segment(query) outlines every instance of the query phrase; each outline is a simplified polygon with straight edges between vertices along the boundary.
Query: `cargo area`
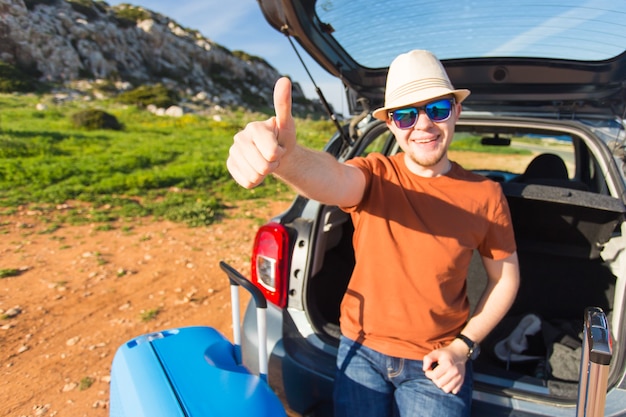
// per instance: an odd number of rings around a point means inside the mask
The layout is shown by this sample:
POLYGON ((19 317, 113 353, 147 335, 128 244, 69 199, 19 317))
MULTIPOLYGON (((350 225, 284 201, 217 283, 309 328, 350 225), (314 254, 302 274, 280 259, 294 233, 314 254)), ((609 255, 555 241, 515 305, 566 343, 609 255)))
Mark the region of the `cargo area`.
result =
MULTIPOLYGON (((474 364, 476 387, 509 390, 567 401, 576 400, 583 316, 584 309, 589 306, 601 307, 611 320, 617 289, 623 280, 616 270, 625 252, 620 238, 624 207, 620 200, 585 189, 574 184, 547 184, 511 181, 501 183, 511 209, 520 260, 521 284, 515 303, 506 317, 482 344, 482 353, 474 364)), ((315 255, 307 290, 307 309, 317 334, 328 343, 337 344, 339 305, 354 264, 352 241, 353 227, 349 216, 335 207, 325 207, 321 212, 314 251, 315 255)), ((478 300, 487 281, 479 256, 475 255, 468 276, 467 295, 473 307, 478 300)))

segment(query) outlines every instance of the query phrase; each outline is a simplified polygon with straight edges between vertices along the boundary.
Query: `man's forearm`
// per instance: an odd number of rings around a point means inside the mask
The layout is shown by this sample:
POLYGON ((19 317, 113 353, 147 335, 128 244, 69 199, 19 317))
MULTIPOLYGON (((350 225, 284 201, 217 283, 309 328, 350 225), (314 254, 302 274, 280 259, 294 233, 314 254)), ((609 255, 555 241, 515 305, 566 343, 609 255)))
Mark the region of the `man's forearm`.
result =
POLYGON ((281 161, 279 166, 274 173, 277 177, 292 187, 295 191, 304 196, 324 203, 346 207, 358 204, 362 196, 365 180, 363 175, 358 168, 352 167, 339 162, 327 153, 309 149, 296 145, 294 149, 281 161))
POLYGON ((479 342, 483 340, 495 327, 499 323, 509 310, 515 299, 519 285, 519 271, 517 254, 514 254, 504 260, 485 263, 485 266, 489 279, 487 286, 484 291, 482 296, 478 303, 474 314, 467 324, 463 332, 467 336, 474 341, 479 342))

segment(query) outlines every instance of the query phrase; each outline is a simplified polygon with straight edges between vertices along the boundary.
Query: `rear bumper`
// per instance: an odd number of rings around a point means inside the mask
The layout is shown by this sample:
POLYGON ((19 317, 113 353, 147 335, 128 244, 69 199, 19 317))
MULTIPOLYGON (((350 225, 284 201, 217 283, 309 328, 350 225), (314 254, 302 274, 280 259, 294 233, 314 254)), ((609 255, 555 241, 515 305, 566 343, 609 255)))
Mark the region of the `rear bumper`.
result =
MULTIPOLYGON (((302 415, 332 417, 332 392, 336 366, 334 354, 316 348, 298 332, 295 325, 288 314, 277 308, 268 306, 268 321, 269 383, 283 403, 292 410, 302 415)), ((472 417, 572 417, 575 413, 575 404, 554 403, 528 398, 522 398, 501 388, 481 390, 480 381, 474 391, 472 411, 472 417)), ((256 331, 256 318, 254 308, 249 306, 245 316, 242 345, 244 364, 253 372, 257 372, 258 353, 256 331)), ((618 388, 610 390, 607 396, 606 411, 605 415, 614 417, 626 415, 626 391, 618 388)), ((329 351, 334 351, 329 345, 329 351)))
POLYGON ((302 414, 306 413, 311 415, 332 416, 332 405, 333 383, 336 371, 336 355, 321 350, 315 347, 298 333, 289 315, 285 313, 283 323, 284 337, 282 341, 283 353, 281 375, 286 399, 290 408, 302 414))

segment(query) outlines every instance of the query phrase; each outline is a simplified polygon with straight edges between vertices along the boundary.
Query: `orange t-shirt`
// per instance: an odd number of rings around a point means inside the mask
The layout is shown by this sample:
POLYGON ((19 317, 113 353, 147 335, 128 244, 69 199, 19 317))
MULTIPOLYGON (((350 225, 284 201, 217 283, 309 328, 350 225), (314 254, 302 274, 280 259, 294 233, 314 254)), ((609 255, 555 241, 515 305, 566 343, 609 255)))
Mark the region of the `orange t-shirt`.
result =
POLYGON ((421 360, 424 355, 451 342, 468 321, 470 308, 466 293, 466 278, 473 250, 477 249, 481 255, 498 260, 509 256, 516 250, 509 208, 499 184, 464 169, 454 162, 448 174, 432 178, 421 177, 410 172, 404 162, 404 153, 389 157, 373 154, 347 162, 359 168, 366 174, 367 185, 363 199, 357 206, 343 209, 351 214, 355 229, 353 240, 356 262, 350 282, 342 301, 340 322, 342 334, 386 355, 421 360))

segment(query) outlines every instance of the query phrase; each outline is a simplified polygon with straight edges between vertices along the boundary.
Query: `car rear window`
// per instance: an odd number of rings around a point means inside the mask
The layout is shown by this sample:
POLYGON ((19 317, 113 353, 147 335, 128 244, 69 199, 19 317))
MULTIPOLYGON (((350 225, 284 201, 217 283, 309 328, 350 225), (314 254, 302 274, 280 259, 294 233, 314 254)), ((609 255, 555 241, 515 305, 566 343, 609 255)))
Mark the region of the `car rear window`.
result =
POLYGON ((334 30, 332 34, 348 53, 363 66, 371 68, 386 68, 395 56, 412 49, 430 49, 441 59, 451 59, 485 57, 524 57, 595 61, 610 59, 622 53, 626 45, 626 1, 620 0, 555 1, 549 0, 519 0, 515 2, 496 0, 460 0, 416 1, 394 0, 371 2, 348 0, 319 0, 316 5, 316 13, 321 22, 331 25, 334 30))

